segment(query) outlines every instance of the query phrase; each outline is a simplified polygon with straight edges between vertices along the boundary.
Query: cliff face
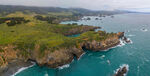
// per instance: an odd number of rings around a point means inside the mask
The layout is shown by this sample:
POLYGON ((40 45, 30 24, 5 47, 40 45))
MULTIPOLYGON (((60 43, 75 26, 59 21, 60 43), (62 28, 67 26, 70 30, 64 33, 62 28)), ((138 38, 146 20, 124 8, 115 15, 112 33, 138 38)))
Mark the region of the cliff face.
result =
POLYGON ((115 46, 119 44, 120 42, 118 37, 117 36, 115 37, 109 38, 103 41, 99 42, 98 42, 94 40, 91 42, 87 42, 83 43, 82 47, 89 50, 98 51, 107 50, 107 49, 115 46))
MULTIPOLYGON (((119 44, 120 42, 120 38, 124 37, 124 33, 122 32, 108 36, 107 38, 100 41, 93 40, 91 41, 84 39, 86 40, 82 42, 77 46, 72 46, 68 48, 64 47, 58 49, 52 52, 53 51, 47 50, 49 49, 44 50, 44 53, 41 53, 40 48, 41 47, 37 44, 32 51, 28 49, 25 49, 29 51, 25 52, 22 50, 16 49, 16 46, 10 45, 5 46, 1 46, 0 49, 4 51, 2 52, 1 50, 0 55, 0 75, 3 74, 4 70, 6 72, 8 72, 8 66, 10 66, 10 64, 14 63, 15 60, 16 65, 17 66, 21 65, 20 62, 20 61, 24 63, 27 62, 29 61, 27 60, 32 60, 36 62, 38 65, 43 66, 47 66, 51 68, 56 68, 61 66, 67 64, 71 63, 74 58, 79 58, 84 52, 82 48, 83 48, 94 51, 99 51, 106 50, 119 44)), ((97 35, 101 36, 102 35, 96 34, 97 35)), ((83 30, 82 32, 84 32, 83 30)))
POLYGON ((74 47, 67 48, 63 48, 53 51, 55 52, 51 52, 47 50, 46 49, 44 56, 41 58, 42 57, 38 58, 40 56, 37 56, 41 53, 38 54, 39 50, 38 48, 34 51, 33 56, 35 56, 31 59, 35 59, 37 63, 41 66, 45 66, 44 65, 49 67, 54 68, 67 64, 68 64, 75 58, 73 57, 79 58, 84 52, 82 48, 85 48, 89 50, 98 51, 107 50, 107 49, 115 46, 119 44, 120 42, 119 38, 120 39, 122 37, 123 33, 121 34, 120 35, 121 31, 120 33, 116 34, 112 37, 110 37, 102 41, 98 42, 96 40, 84 42, 80 44, 80 48, 79 46, 78 48, 74 46, 74 47))
POLYGON ((5 52, 4 53, 0 53, 1 57, 0 55, 0 63, 1 63, 0 67, 1 65, 0 70, 0 75, 5 71, 7 71, 8 67, 9 66, 11 66, 9 65, 15 62, 15 63, 19 63, 15 65, 18 66, 23 64, 19 64, 21 60, 24 63, 28 62, 28 60, 31 60, 36 61, 37 64, 41 66, 47 66, 53 68, 55 68, 63 65, 68 64, 75 58, 73 57, 79 58, 84 52, 83 50, 75 47, 67 48, 62 48, 58 50, 56 50, 53 52, 51 52, 47 50, 45 50, 44 55, 45 56, 41 56, 41 53, 40 53, 38 45, 37 45, 35 50, 31 52, 31 56, 23 57, 23 55, 20 55, 20 52, 18 52, 22 50, 12 50, 16 47, 10 45, 6 47, 4 47, 5 49, 4 48, 5 52))
POLYGON ((14 60, 23 60, 25 62, 30 59, 30 60, 34 60, 35 61, 41 66, 47 66, 53 68, 55 68, 61 66, 65 64, 69 64, 74 58, 74 57, 79 58, 84 52, 82 48, 88 49, 89 50, 98 51, 107 50, 107 49, 115 46, 119 44, 120 43, 119 39, 123 34, 124 33, 120 34, 119 33, 113 36, 114 37, 109 37, 104 40, 103 40, 99 42, 95 40, 89 41, 84 42, 79 45, 81 47, 72 46, 74 47, 66 48, 65 47, 54 51, 55 52, 48 51, 50 50, 45 50, 43 56, 41 54, 40 50, 40 46, 38 45, 36 45, 34 50, 30 52, 29 53, 29 54, 24 56, 24 54, 20 54, 22 53, 20 52, 24 50, 18 50, 20 49, 14 50, 15 48, 15 46, 10 45, 3 47, 0 48, 6 51, 2 52, 0 52, 0 62, 1 68, 6 66, 14 60))
POLYGON ((40 58, 37 58, 36 56, 36 60, 39 65, 42 66, 44 65, 49 67, 54 68, 67 64, 69 64, 71 61, 72 63, 72 61, 74 58, 75 57, 79 58, 84 52, 82 49, 79 49, 75 47, 71 47, 73 48, 62 48, 53 52, 52 53, 47 50, 46 52, 45 50, 45 54, 44 57, 40 58))

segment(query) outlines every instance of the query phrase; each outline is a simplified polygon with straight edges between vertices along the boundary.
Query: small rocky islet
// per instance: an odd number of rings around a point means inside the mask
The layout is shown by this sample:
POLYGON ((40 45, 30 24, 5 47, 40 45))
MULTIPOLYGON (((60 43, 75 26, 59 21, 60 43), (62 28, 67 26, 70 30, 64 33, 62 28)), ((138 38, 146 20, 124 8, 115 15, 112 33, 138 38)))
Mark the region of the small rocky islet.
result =
POLYGON ((120 39, 122 39, 127 42, 129 42, 125 36, 124 37, 124 32, 112 33, 108 33, 105 31, 99 31, 95 32, 95 29, 100 29, 101 27, 90 26, 86 25, 81 25, 81 26, 74 24, 59 24, 55 23, 55 24, 42 20, 35 18, 36 15, 29 16, 21 13, 18 13, 22 16, 21 19, 23 20, 19 21, 20 19, 19 17, 14 17, 15 13, 13 16, 12 14, 0 19, 4 21, 0 24, 0 75, 5 76, 15 73, 18 69, 24 66, 28 66, 31 65, 30 61, 34 61, 35 62, 40 66, 47 66, 51 68, 56 68, 61 66, 67 64, 71 63, 74 58, 74 57, 79 58, 84 53, 83 49, 86 49, 94 51, 101 51, 106 50, 119 44, 120 44, 120 39), (80 36, 76 37, 67 37, 70 35, 74 35, 76 34, 80 34, 80 36), (17 23, 13 23, 16 21, 13 22, 12 19, 16 19, 17 23), (25 22, 21 22, 23 21, 27 21, 25 22), (7 73, 9 72, 10 74, 7 73))

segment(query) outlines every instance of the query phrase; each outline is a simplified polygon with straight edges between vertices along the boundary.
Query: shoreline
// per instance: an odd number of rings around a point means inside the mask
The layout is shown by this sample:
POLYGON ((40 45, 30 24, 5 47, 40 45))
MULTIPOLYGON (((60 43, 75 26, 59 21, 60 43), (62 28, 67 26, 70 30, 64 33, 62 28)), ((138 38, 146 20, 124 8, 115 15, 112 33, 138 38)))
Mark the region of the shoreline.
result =
MULTIPOLYGON (((18 70, 17 72, 9 76, 14 76, 23 71, 29 68, 34 66, 35 64, 36 63, 32 62, 33 64, 27 67, 23 67, 19 69, 18 70)), ((107 51, 113 48, 121 47, 125 45, 126 43, 125 44, 123 40, 120 40, 120 43, 117 45, 113 47, 106 49, 108 50, 104 50, 102 51, 107 51)), ((57 67, 59 70, 63 70, 62 69, 70 67, 70 63, 68 64, 67 64, 57 67)), ((80 58, 76 60, 80 60, 81 57, 85 54, 87 53, 82 53, 84 54, 80 54, 82 55, 79 57, 80 58)), ((72 62, 74 61, 73 59, 72 62)))
POLYGON ((14 60, 16 61, 12 61, 11 63, 8 63, 8 66, 6 68, 0 69, 0 76, 14 76, 20 72, 26 69, 27 69, 27 67, 35 65, 33 64, 36 64, 31 61, 23 62, 25 61, 19 60, 14 60), (26 67, 26 68, 25 69, 25 67, 26 67), (24 69, 23 70, 23 68, 24 68, 24 69))
POLYGON ((23 71, 29 68, 34 66, 36 63, 35 62, 31 62, 32 64, 32 65, 25 67, 21 67, 23 68, 17 69, 19 70, 10 76, 14 76, 23 71))

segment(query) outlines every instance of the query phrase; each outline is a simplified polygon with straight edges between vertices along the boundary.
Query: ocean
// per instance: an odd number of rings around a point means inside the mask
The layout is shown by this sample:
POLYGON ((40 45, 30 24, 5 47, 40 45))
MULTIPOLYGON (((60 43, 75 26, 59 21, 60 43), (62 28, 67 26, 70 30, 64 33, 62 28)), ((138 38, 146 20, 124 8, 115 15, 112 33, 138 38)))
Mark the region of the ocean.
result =
MULTIPOLYGON (((68 64, 65 65, 57 69, 54 69, 46 67, 39 67, 38 65, 34 65, 34 66, 20 72, 15 75, 16 76, 113 76, 113 75, 120 66, 124 65, 128 65, 128 72, 126 76, 150 76, 150 30, 150 14, 134 13, 129 13, 127 14, 122 14, 114 15, 114 18, 113 18, 109 16, 101 18, 103 20, 95 20, 95 18, 99 18, 100 17, 89 16, 85 16, 91 18, 91 20, 86 20, 72 21, 62 22, 62 24, 75 23, 87 25, 98 26, 102 27, 103 28, 99 30, 104 30, 108 32, 125 32, 125 36, 131 40, 132 40, 132 43, 128 44, 123 44, 125 45, 115 47, 110 49, 106 51, 100 52, 93 52, 89 50, 84 50, 87 52, 78 60, 74 60, 72 63, 68 64)), ((75 37, 78 36, 80 35, 75 35, 75 37)))

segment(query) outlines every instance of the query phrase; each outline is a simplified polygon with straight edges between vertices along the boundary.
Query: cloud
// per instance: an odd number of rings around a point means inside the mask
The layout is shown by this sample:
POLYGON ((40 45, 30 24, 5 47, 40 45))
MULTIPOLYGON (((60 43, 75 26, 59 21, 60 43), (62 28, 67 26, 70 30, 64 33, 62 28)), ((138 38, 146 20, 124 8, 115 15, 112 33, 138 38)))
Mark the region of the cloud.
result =
POLYGON ((36 6, 47 6, 62 7, 79 7, 91 9, 96 10, 106 10, 121 9, 126 9, 141 8, 150 8, 150 0, 0 0, 0 4, 11 5, 21 5, 36 6))

